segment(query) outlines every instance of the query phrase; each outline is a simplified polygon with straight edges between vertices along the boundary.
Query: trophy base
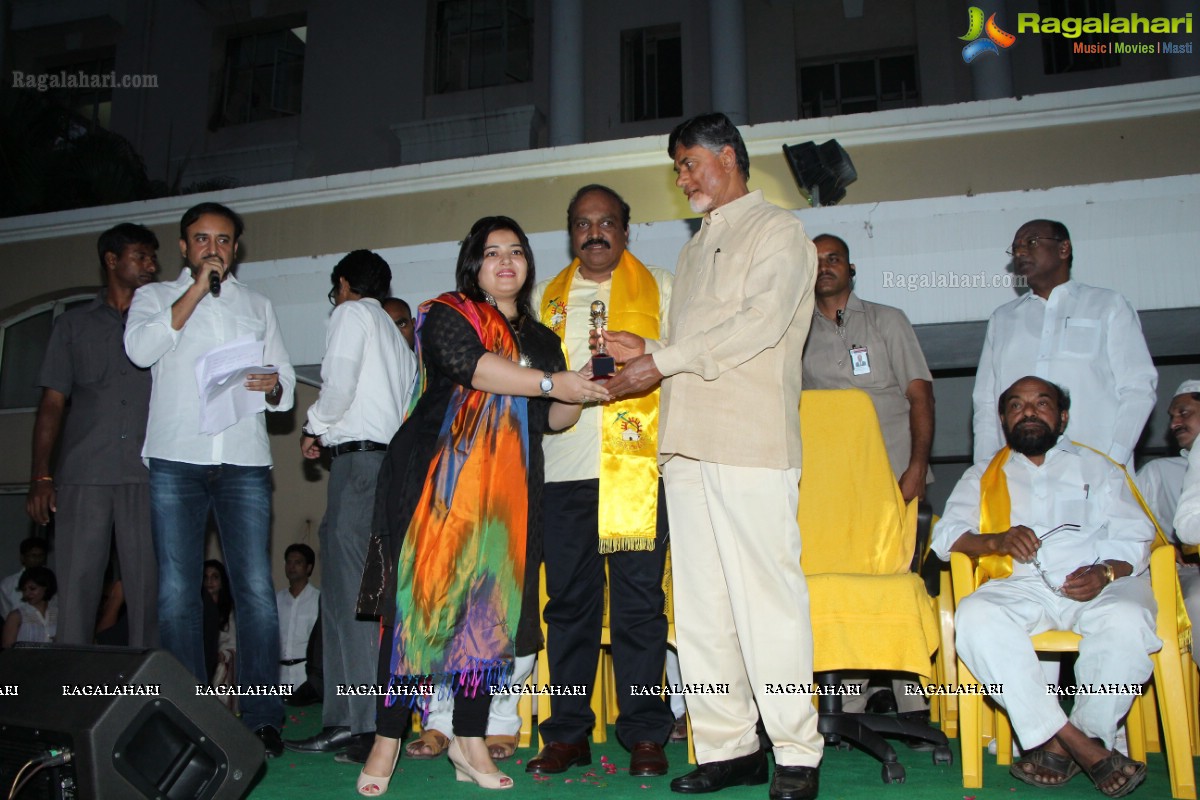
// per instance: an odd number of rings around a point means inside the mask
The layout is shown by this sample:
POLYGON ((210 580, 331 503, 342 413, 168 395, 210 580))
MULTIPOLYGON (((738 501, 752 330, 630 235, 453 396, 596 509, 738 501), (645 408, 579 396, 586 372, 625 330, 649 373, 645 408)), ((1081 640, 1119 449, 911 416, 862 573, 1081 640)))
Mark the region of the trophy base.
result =
POLYGON ((594 355, 591 360, 592 371, 593 375, 592 380, 598 380, 611 378, 615 373, 616 364, 614 357, 607 355, 594 355))

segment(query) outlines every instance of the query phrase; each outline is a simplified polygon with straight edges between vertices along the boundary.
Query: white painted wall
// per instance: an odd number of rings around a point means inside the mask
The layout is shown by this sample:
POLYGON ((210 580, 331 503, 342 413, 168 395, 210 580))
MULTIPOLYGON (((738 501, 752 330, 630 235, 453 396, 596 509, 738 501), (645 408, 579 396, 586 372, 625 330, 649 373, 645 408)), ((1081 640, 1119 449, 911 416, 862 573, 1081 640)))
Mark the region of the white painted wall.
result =
MULTIPOLYGON (((1029 191, 808 209, 797 212, 810 234, 833 233, 848 241, 857 270, 856 292, 866 299, 903 308, 915 325, 985 320, 995 307, 1013 298, 1005 251, 1020 224, 1038 216, 1060 220, 1069 227, 1075 249, 1074 276, 1083 282, 1118 290, 1140 310, 1200 307, 1200 175, 1029 191), (901 288, 924 278, 928 284, 952 278, 987 282, 987 288, 901 288)), ((343 253, 241 264, 238 276, 273 300, 292 360, 297 364, 317 364, 323 356, 330 272, 343 253)), ((393 269, 393 293, 414 305, 452 287, 458 242, 378 249, 393 269)), ((678 253, 697 225, 698 219, 632 225, 631 250, 646 262, 673 270, 678 253)), ((531 238, 540 280, 553 275, 571 260, 565 231, 535 234, 531 238)))

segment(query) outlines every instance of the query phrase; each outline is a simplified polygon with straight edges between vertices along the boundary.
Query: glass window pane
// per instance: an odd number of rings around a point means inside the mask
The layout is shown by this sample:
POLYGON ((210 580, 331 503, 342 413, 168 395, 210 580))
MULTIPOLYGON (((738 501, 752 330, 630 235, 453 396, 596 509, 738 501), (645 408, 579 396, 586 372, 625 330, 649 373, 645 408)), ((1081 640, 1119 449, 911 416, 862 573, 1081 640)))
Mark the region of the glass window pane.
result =
POLYGON ((50 309, 5 327, 3 352, 0 358, 0 408, 31 408, 37 406, 40 398, 40 389, 35 385, 48 341, 52 322, 50 309))

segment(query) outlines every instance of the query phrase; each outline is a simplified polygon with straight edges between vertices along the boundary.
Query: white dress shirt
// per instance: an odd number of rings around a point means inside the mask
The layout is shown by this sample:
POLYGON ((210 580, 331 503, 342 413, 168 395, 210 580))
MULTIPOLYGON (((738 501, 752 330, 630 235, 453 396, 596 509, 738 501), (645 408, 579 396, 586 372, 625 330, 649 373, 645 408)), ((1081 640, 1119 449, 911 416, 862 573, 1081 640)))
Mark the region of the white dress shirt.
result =
POLYGON ((232 275, 222 283, 220 297, 204 296, 180 331, 171 326, 172 305, 193 283, 192 273, 186 267, 175 281, 149 284, 138 289, 129 308, 124 339, 127 355, 138 366, 151 368, 153 383, 147 432, 142 454, 145 459, 155 458, 200 465, 230 464, 244 466, 270 466, 272 462, 263 413, 245 417, 219 434, 211 435, 200 432, 199 390, 195 373, 196 360, 214 348, 249 334, 264 344, 263 366, 277 366, 283 394, 277 406, 265 405, 268 410, 287 411, 293 406, 295 377, 270 300, 241 283, 232 275))
POLYGON ((7 617, 23 600, 23 596, 18 587, 18 581, 24 570, 22 569, 0 580, 0 625, 7 617))
MULTIPOLYGON (((293 596, 289 587, 277 592, 276 596, 280 635, 280 661, 306 658, 307 645, 318 615, 320 591, 309 581, 298 596, 293 596)), ((306 663, 285 666, 280 664, 280 683, 297 687, 306 680, 306 663)))
POLYGON ((1145 464, 1136 473, 1135 482, 1167 538, 1173 540, 1173 523, 1183 486, 1184 478, 1187 467, 1187 451, 1181 451, 1181 455, 1156 459, 1145 464))
MULTIPOLYGON (((1155 533, 1151 523, 1134 498, 1122 470, 1097 453, 1075 446, 1061 436, 1040 467, 1015 451, 1004 466, 1011 503, 1010 525, 1030 527, 1038 537, 1046 536, 1036 556, 1052 582, 1058 587, 1074 569, 1105 560, 1120 560, 1131 564, 1135 576, 1146 570, 1155 533), (1046 537, 1047 532, 1065 523, 1080 525, 1080 530, 1061 530, 1046 537)), ((931 547, 946 561, 953 545, 963 533, 980 533, 980 480, 987 465, 978 463, 969 468, 948 498, 944 514, 934 528, 931 547)), ((1013 560, 1013 578, 1038 576, 1034 566, 1013 560)))
POLYGON ((1188 461, 1188 468, 1183 481, 1183 487, 1174 519, 1175 534, 1179 541, 1188 544, 1200 544, 1200 447, 1192 446, 1188 461))
POLYGON ((322 385, 318 399, 307 411, 307 430, 321 438, 322 444, 329 446, 352 441, 369 441, 388 444, 404 419, 416 376, 416 359, 394 323, 375 298, 345 301, 333 309, 327 335, 327 347, 321 366, 322 385))
POLYGON ((1134 446, 1156 401, 1157 370, 1153 366, 1136 312, 1123 295, 1070 280, 1054 288, 1046 301, 1031 292, 997 309, 990 318, 973 391, 974 419, 974 462, 986 463, 1004 443, 997 408, 999 394, 1021 378, 1032 374, 1066 388, 1073 400, 1066 435, 1071 439, 1105 452, 1119 463, 1129 466, 1134 446))

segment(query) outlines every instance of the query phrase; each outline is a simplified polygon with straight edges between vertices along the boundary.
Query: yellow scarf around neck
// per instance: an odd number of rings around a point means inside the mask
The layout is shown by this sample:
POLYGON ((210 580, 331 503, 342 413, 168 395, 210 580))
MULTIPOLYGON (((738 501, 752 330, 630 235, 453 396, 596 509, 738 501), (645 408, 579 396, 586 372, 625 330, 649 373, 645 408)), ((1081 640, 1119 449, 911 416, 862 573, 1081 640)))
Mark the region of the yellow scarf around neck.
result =
MULTIPOLYGON (((608 403, 602 407, 601 449, 598 516, 599 552, 604 554, 630 550, 654 550, 656 540, 658 488, 657 446, 659 414, 659 392, 657 388, 650 392, 608 403)), ((608 310, 608 329, 628 331, 648 339, 658 339, 660 334, 660 292, 652 273, 626 249, 612 275, 608 310)), ((570 368, 566 337, 566 317, 571 285, 581 262, 577 258, 546 286, 540 311, 541 321, 563 340, 563 352, 570 368)))
MULTIPOLYGON (((981 478, 980 534, 996 534, 1006 532, 1011 526, 1011 501, 1003 468, 1011 454, 1011 448, 1006 445, 992 459, 981 478)), ((1101 451, 1078 442, 1071 442, 1077 447, 1081 447, 1103 456, 1123 472, 1129 490, 1154 527, 1156 534, 1152 549, 1171 545, 1166 538, 1154 515, 1125 467, 1101 451)), ((1008 555, 987 555, 979 558, 976 573, 976 588, 988 579, 1005 578, 1012 574, 1012 558, 1008 555)), ((1176 579, 1176 612, 1178 629, 1181 635, 1189 631, 1191 626, 1183 603, 1181 590, 1176 579)))

